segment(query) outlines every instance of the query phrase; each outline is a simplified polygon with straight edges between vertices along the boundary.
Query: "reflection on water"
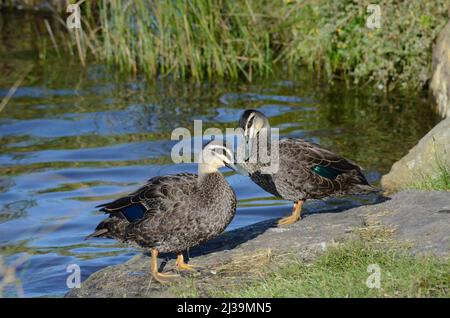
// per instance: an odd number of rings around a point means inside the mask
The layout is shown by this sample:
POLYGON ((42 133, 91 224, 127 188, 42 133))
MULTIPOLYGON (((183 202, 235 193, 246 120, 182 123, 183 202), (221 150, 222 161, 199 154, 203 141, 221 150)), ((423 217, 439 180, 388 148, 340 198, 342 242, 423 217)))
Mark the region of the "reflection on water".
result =
MULTIPOLYGON (((294 78, 277 75, 270 79, 253 83, 219 83, 195 84, 183 82, 165 82, 147 83, 143 80, 121 81, 114 79, 99 65, 82 71, 75 62, 56 58, 50 63, 41 63, 29 40, 35 35, 28 23, 39 23, 39 19, 18 20, 24 29, 18 30, 8 17, 2 16, 0 69, 5 76, 0 81, 0 97, 6 96, 9 88, 28 64, 36 65, 32 72, 0 115, 0 252, 9 264, 25 254, 28 260, 18 268, 18 275, 22 282, 26 296, 60 296, 66 292, 66 266, 75 263, 80 265, 83 279, 102 267, 123 262, 138 252, 107 239, 83 240, 103 217, 94 207, 98 204, 129 192, 151 177, 162 174, 197 171, 194 164, 173 165, 170 158, 170 151, 175 142, 170 140, 172 130, 181 126, 193 130, 193 119, 202 119, 204 129, 211 127, 236 127, 240 113, 246 108, 257 108, 268 116, 273 127, 278 127, 282 135, 309 139, 335 150, 364 166, 369 179, 374 182, 438 120, 431 114, 428 101, 400 94, 387 97, 375 92, 356 92, 337 85, 331 88, 303 71, 294 78)), ((271 197, 248 179, 225 170, 228 180, 239 197, 238 213, 228 230, 288 214, 292 204, 271 197)), ((306 209, 308 213, 332 210, 367 202, 368 198, 344 198, 307 203, 306 209)), ((10 289, 6 295, 15 295, 15 289, 10 289)))

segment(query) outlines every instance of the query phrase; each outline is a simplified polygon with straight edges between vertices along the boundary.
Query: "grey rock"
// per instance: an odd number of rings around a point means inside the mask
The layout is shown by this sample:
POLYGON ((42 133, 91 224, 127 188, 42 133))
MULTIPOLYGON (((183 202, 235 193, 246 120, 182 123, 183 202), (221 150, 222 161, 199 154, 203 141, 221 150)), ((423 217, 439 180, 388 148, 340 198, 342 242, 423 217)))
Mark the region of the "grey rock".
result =
MULTIPOLYGON (((274 228, 275 220, 267 221, 225 233, 191 252, 191 262, 206 269, 196 275, 198 283, 197 288, 206 290, 199 296, 208 296, 207 288, 212 286, 218 288, 218 283, 223 284, 223 278, 215 272, 219 267, 236 259, 244 259, 258 252, 270 250, 276 254, 293 253, 302 258, 310 259, 331 245, 350 239, 359 237, 358 230, 367 228, 368 224, 392 230, 392 240, 410 245, 412 253, 427 254, 431 253, 445 258, 449 257, 450 239, 450 192, 440 191, 427 192, 411 190, 400 192, 379 203, 345 209, 324 210, 318 212, 310 208, 315 205, 313 200, 305 205, 308 212, 302 220, 286 228, 274 228)), ((152 280, 149 270, 150 258, 142 253, 124 264, 107 267, 93 274, 83 282, 81 288, 71 290, 65 297, 175 297, 173 287, 160 284, 152 280)), ((232 284, 236 281, 243 281, 249 278, 247 272, 225 278, 232 284)), ((173 259, 165 266, 165 270, 173 270, 173 259)), ((185 287, 188 281, 182 281, 177 288, 185 287)))
POLYGON ((450 168, 450 117, 443 120, 430 131, 410 150, 408 154, 395 163, 388 174, 382 177, 381 182, 383 188, 389 190, 394 191, 406 188, 412 184, 419 181, 424 178, 429 177, 435 177, 442 167, 450 168))
POLYGON ((432 77, 430 85, 431 91, 432 91, 437 103, 437 110, 440 115, 450 117, 450 23, 449 21, 440 33, 433 49, 432 68, 432 77))

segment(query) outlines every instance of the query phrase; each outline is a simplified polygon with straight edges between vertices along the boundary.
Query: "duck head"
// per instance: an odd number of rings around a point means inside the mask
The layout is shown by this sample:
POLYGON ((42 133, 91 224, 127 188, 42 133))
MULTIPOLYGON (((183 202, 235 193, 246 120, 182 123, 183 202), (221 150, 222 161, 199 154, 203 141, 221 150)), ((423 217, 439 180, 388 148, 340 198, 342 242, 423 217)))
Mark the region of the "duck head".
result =
POLYGON ((223 142, 214 140, 204 145, 201 155, 201 160, 199 164, 199 174, 213 173, 218 171, 218 169, 225 166, 236 171, 239 169, 235 165, 234 154, 230 149, 225 146, 223 142))
POLYGON ((239 122, 239 127, 243 130, 245 145, 245 154, 244 158, 247 162, 252 153, 253 149, 255 140, 262 129, 266 129, 269 134, 270 126, 269 122, 267 118, 262 112, 255 110, 246 110, 241 116, 239 122))

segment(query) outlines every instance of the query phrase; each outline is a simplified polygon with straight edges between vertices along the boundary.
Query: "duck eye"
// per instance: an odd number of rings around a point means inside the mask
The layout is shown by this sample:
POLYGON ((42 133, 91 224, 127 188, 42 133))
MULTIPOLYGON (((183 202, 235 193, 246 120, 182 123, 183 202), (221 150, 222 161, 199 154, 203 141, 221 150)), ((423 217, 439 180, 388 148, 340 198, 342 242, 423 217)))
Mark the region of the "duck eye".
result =
POLYGON ((255 117, 256 116, 254 116, 250 118, 247 123, 247 128, 251 127, 253 124, 255 117))
POLYGON ((221 148, 214 148, 210 151, 214 154, 212 155, 226 155, 225 151, 221 148))
POLYGON ((233 156, 225 147, 215 147, 211 149, 211 153, 215 156, 219 158, 225 163, 228 161, 232 161, 234 160, 229 158, 233 156))

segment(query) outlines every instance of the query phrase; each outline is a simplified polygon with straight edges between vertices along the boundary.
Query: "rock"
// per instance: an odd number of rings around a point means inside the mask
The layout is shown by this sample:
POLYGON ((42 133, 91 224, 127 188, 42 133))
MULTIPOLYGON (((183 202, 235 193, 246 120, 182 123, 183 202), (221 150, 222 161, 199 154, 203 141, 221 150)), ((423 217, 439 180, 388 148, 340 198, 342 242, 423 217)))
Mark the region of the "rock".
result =
POLYGON ((420 140, 418 144, 410 150, 408 154, 393 165, 389 173, 381 178, 381 183, 383 188, 390 191, 397 191, 408 187, 424 178, 433 178, 439 173, 442 167, 450 167, 450 23, 449 21, 437 38, 436 44, 433 50, 433 59, 432 66, 433 72, 430 87, 435 97, 439 114, 447 118, 442 121, 420 140))
POLYGON ((448 22, 444 29, 440 33, 437 39, 436 44, 433 50, 432 65, 432 77, 430 86, 437 103, 437 110, 440 115, 450 117, 450 22, 448 22))
POLYGON ((442 167, 450 167, 450 116, 442 121, 437 125, 420 140, 417 145, 410 150, 408 154, 394 164, 388 174, 383 176, 381 180, 381 184, 384 189, 391 191, 395 191, 406 188, 412 184, 417 182, 426 177, 435 177, 439 172, 442 167))
MULTIPOLYGON (((251 279, 256 263, 268 258, 273 254, 293 253, 302 258, 310 259, 331 245, 337 245, 340 241, 363 236, 382 229, 389 235, 390 239, 408 243, 413 253, 431 253, 448 258, 449 252, 450 218, 450 196, 448 192, 433 191, 432 192, 410 191, 398 192, 392 198, 381 203, 351 208, 344 210, 338 209, 307 213, 302 220, 286 228, 273 228, 275 221, 267 221, 225 233, 219 237, 191 251, 191 262, 206 269, 202 272, 194 275, 196 288, 199 292, 198 296, 210 296, 210 289, 219 289, 225 286, 251 279)), ((107 267, 93 274, 81 284, 81 288, 71 290, 65 297, 173 297, 178 295, 176 291, 188 289, 193 280, 179 278, 179 282, 169 286, 156 283, 149 274, 149 266, 150 258, 146 255, 140 254, 124 264, 107 267)), ((164 269, 169 271, 173 266, 173 258, 164 269)), ((307 212, 315 202, 311 201, 305 205, 307 212)))

